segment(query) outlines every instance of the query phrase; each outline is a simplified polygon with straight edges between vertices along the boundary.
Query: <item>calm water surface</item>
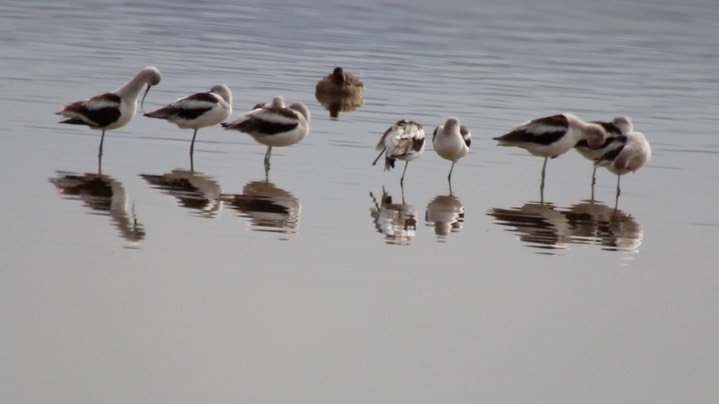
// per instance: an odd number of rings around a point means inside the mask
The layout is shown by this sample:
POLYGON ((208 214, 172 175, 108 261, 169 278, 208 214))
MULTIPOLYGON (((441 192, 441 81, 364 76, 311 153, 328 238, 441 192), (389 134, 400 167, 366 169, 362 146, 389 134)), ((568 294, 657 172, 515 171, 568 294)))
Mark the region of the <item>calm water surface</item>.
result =
POLYGON ((711 403, 717 401, 719 276, 716 243, 719 236, 716 183, 719 8, 714 1, 515 2, 496 4, 463 1, 411 3, 375 0, 361 3, 320 1, 219 3, 195 2, 5 2, 0 6, 1 146, 3 180, 0 285, 0 402, 315 402, 552 402, 711 403), (269 179, 261 168, 265 148, 244 135, 214 127, 199 130, 192 172, 188 154, 191 131, 138 115, 125 127, 107 133, 101 168, 96 157, 99 132, 83 127, 57 124, 60 105, 118 88, 144 66, 160 68, 163 81, 146 97, 146 111, 223 82, 234 91, 234 116, 275 95, 306 103, 312 115, 310 136, 296 146, 274 149, 269 179), (497 147, 491 139, 527 119, 568 111, 590 121, 628 114, 652 144, 653 160, 636 174, 623 177, 618 210, 614 209, 615 176, 601 170, 591 200, 591 164, 573 151, 548 163, 544 204, 539 203, 540 160, 519 149, 497 147), (402 169, 386 172, 371 163, 380 134, 399 118, 416 119, 428 135, 450 115, 458 115, 474 134, 471 153, 455 167, 451 191, 446 179, 450 164, 428 147, 423 157, 410 163, 403 188, 398 184, 402 169), (364 99, 333 117, 314 96, 314 83, 340 65, 365 82, 364 99))

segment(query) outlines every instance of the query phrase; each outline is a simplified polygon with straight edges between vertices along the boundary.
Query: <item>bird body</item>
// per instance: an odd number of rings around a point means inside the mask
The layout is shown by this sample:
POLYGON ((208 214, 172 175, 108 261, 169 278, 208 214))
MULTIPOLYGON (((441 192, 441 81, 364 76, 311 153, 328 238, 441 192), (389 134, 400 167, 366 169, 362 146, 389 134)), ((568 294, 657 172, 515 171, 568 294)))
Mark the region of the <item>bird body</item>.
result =
POLYGON ((632 133, 615 138, 606 148, 605 154, 595 162, 595 166, 607 168, 611 172, 617 175, 617 183, 615 205, 616 209, 619 196, 621 192, 620 187, 620 180, 621 176, 631 172, 635 172, 645 165, 651 158, 651 148, 645 136, 639 132, 630 132, 632 133))
POLYGON ((144 116, 155 118, 164 119, 176 125, 180 128, 198 129, 218 124, 227 119, 232 111, 232 95, 230 90, 225 84, 219 84, 212 87, 210 91, 193 94, 179 99, 159 109, 144 114, 144 116))
POLYGON ((115 91, 95 96, 88 99, 67 104, 57 114, 69 118, 59 123, 78 124, 86 125, 96 129, 110 130, 119 128, 127 124, 135 114, 137 109, 136 102, 140 92, 147 83, 147 92, 151 86, 159 84, 161 77, 159 70, 153 67, 147 67, 139 72, 136 76, 115 91))
MULTIPOLYGON (((595 162, 601 158, 606 152, 609 145, 619 136, 625 136, 633 131, 633 124, 627 116, 616 116, 611 122, 603 121, 597 121, 591 122, 602 126, 606 133, 606 137, 604 143, 598 147, 594 148, 589 147, 587 140, 581 140, 575 145, 575 149, 585 158, 595 162)), ((594 186, 596 183, 596 175, 597 165, 593 166, 591 186, 592 188, 592 199, 594 199, 594 186)))
POLYGON ((528 121, 514 128, 509 133, 493 139, 498 141, 500 146, 514 146, 526 149, 533 155, 544 157, 544 162, 541 175, 540 193, 542 203, 546 168, 548 158, 555 158, 576 146, 579 141, 586 140, 590 148, 600 147, 606 139, 606 132, 602 126, 591 123, 586 123, 575 116, 570 114, 558 114, 528 121))
POLYGON ((285 108, 283 98, 279 96, 273 99, 272 103, 266 104, 258 104, 256 108, 244 114, 234 121, 221 124, 226 129, 235 129, 248 134, 257 142, 272 147, 282 147, 291 145, 299 142, 309 133, 309 126, 310 114, 304 103, 296 103, 285 108))
POLYGON ((424 151, 425 145, 425 134, 421 125, 413 121, 402 119, 393 125, 384 132, 375 149, 381 152, 372 164, 374 165, 384 153, 385 155, 385 171, 393 169, 397 158, 406 162, 400 182, 402 185, 408 162, 420 157, 424 151))
POLYGON ((651 158, 651 148, 645 136, 639 132, 632 132, 624 136, 620 136, 616 138, 607 146, 605 154, 601 158, 596 161, 595 165, 606 168, 611 172, 620 176, 631 172, 635 172, 645 165, 651 158))
POLYGON ((444 159, 452 161, 452 165, 447 179, 450 180, 454 165, 457 161, 467 155, 471 142, 471 132, 455 117, 449 117, 445 124, 437 127, 434 132, 432 139, 433 147, 437 154, 444 159))
POLYGON ((350 95, 363 92, 364 88, 364 85, 361 81, 351 74, 346 72, 340 67, 336 67, 331 74, 327 75, 318 82, 316 86, 316 93, 332 93, 340 95, 350 95))
POLYGON ((285 107, 283 97, 277 95, 270 104, 258 104, 255 109, 245 113, 233 121, 221 124, 226 129, 235 129, 248 134, 258 143, 268 146, 265 158, 265 165, 266 173, 269 169, 269 160, 272 147, 282 147, 292 145, 304 139, 309 132, 310 113, 306 106, 300 102, 291 104, 289 107, 285 107))
POLYGON ((57 114, 67 118, 59 123, 86 125, 92 128, 103 130, 98 154, 102 156, 102 149, 105 131, 119 128, 124 126, 132 119, 137 109, 136 101, 141 91, 146 84, 147 88, 143 97, 143 101, 152 86, 159 84, 162 76, 156 67, 146 67, 130 80, 115 91, 98 95, 85 100, 66 104, 57 114))
POLYGON ((229 88, 223 84, 219 84, 212 87, 209 92, 196 93, 179 99, 159 109, 144 114, 144 116, 153 118, 164 119, 175 124, 180 128, 184 129, 189 128, 194 130, 190 148, 191 167, 193 163, 194 144, 198 129, 218 124, 227 119, 231 113, 232 109, 232 94, 229 88))
POLYGON ((606 138, 606 132, 600 125, 584 122, 572 114, 559 114, 551 116, 534 119, 517 126, 508 133, 493 139, 498 141, 500 146, 513 146, 523 148, 537 156, 555 158, 571 149, 581 140, 586 140, 590 147, 600 147, 606 138))
POLYGON ((603 121, 598 121, 590 122, 599 125, 605 130, 606 136, 605 141, 599 147, 593 148, 590 147, 586 139, 581 140, 575 145, 575 149, 584 157, 592 161, 596 161, 604 155, 607 146, 612 142, 614 138, 633 132, 633 124, 629 118, 625 116, 619 116, 614 118, 611 122, 603 121))

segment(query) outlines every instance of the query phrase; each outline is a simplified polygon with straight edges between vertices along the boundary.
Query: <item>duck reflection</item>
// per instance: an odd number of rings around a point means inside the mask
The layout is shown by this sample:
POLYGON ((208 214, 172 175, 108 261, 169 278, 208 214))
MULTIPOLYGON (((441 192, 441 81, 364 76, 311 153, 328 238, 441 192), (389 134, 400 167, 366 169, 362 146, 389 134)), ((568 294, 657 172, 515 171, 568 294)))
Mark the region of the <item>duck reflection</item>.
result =
POLYGON ((641 226, 631 215, 597 201, 588 200, 577 203, 566 209, 558 209, 550 204, 527 203, 520 208, 503 209, 494 207, 488 214, 496 218, 496 222, 501 225, 514 227, 511 231, 520 235, 520 239, 533 247, 556 250, 567 248, 568 244, 594 244, 602 246, 604 250, 637 252, 643 237, 641 226))
POLYGON ((641 226, 633 216, 620 210, 595 200, 588 200, 572 205, 565 214, 574 229, 575 239, 603 246, 605 250, 618 251, 638 252, 639 247, 642 243, 643 233, 641 226))
POLYGON ((278 187, 274 184, 263 180, 249 182, 243 188, 243 194, 228 194, 222 195, 222 199, 231 207, 239 212, 241 216, 250 220, 252 230, 293 234, 298 231, 301 209, 301 203, 290 192, 278 187))
POLYGON ((317 92, 315 95, 317 100, 325 109, 329 111, 331 118, 338 118, 340 112, 350 112, 357 109, 363 105, 363 93, 359 92, 346 94, 339 93, 317 92))
POLYGON ((461 228, 464 221, 464 208, 460 200, 453 194, 447 195, 438 195, 427 205, 425 219, 428 225, 433 225, 438 241, 445 241, 451 232, 458 232, 461 228))
POLYGON ((210 218, 216 218, 222 210, 223 202, 219 199, 222 193, 222 189, 218 183, 212 178, 206 175, 190 170, 176 169, 168 173, 159 175, 147 174, 138 175, 154 187, 153 188, 159 189, 162 193, 176 198, 180 206, 191 210, 200 216, 210 218))
POLYGON ((138 223, 133 210, 128 211, 128 197, 124 187, 120 182, 108 175, 89 173, 83 174, 58 171, 56 177, 49 180, 65 198, 81 200, 86 207, 90 208, 90 213, 109 215, 113 224, 118 230, 121 237, 130 242, 137 243, 145 238, 146 233, 142 225, 138 223))
POLYGON ((417 215, 415 209, 412 205, 405 203, 403 194, 401 203, 393 203, 393 198, 383 189, 379 203, 372 192, 369 192, 375 206, 369 210, 376 229, 379 233, 384 234, 386 243, 400 245, 409 245, 411 241, 415 238, 417 225, 417 215))

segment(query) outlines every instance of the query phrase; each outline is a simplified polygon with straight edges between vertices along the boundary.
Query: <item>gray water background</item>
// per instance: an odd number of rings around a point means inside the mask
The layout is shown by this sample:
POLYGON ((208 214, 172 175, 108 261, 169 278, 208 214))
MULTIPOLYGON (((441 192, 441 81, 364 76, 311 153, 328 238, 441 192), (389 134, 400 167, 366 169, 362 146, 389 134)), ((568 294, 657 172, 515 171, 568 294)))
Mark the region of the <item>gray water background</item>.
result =
POLYGON ((719 303, 717 184, 719 65, 719 5, 714 1, 687 1, 409 2, 372 0, 367 2, 279 1, 226 2, 4 1, 0 6, 0 159, 4 192, 0 201, 0 402, 313 402, 435 402, 712 403, 719 399, 718 309, 719 303), (274 151, 268 185, 263 183, 262 157, 266 149, 245 135, 216 127, 200 129, 194 160, 195 176, 188 176, 190 131, 137 115, 127 126, 107 133, 102 168, 111 197, 63 194, 57 184, 62 178, 94 178, 99 131, 57 123, 56 111, 65 103, 113 90, 150 64, 162 70, 162 82, 146 97, 146 111, 222 82, 234 90, 234 116, 275 95, 306 103, 312 114, 310 134, 302 143, 274 151), (589 202, 591 164, 572 151, 548 163, 545 205, 538 205, 540 160, 519 149, 499 148, 492 139, 527 119, 568 111, 589 121, 627 114, 652 143, 653 159, 637 173, 623 177, 619 211, 613 212, 615 179, 608 171, 599 171, 594 202, 589 202), (474 134, 471 153, 455 166, 451 197, 446 179, 449 164, 428 146, 424 156, 410 164, 402 193, 398 170, 387 172, 371 164, 381 132, 399 118, 415 119, 428 133, 452 114, 459 117, 474 134), (334 119, 314 98, 314 83, 340 65, 366 83, 363 105, 334 119), (196 185, 189 191, 150 183, 174 175, 196 185), (396 205, 381 206, 383 189, 396 205))

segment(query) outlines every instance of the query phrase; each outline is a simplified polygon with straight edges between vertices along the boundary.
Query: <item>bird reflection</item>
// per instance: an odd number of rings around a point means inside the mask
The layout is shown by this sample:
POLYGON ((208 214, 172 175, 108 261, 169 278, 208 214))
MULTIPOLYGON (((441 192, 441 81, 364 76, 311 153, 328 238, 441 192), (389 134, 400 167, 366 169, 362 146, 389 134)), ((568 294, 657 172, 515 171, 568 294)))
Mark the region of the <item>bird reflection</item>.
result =
POLYGON ((385 235, 385 240, 388 244, 407 245, 415 238, 417 225, 417 215, 415 209, 412 205, 406 204, 402 194, 402 203, 393 203, 392 197, 383 189, 379 203, 371 191, 369 196, 373 199, 374 206, 369 210, 377 231, 385 235))
POLYGON ((494 217, 498 224, 513 227, 512 232, 518 233, 521 240, 529 244, 529 246, 546 250, 552 250, 565 249, 569 240, 568 233, 568 222, 565 216, 550 203, 544 203, 528 202, 521 207, 508 209, 494 208, 490 210, 489 215, 494 217))
POLYGON ((323 107, 329 111, 331 118, 338 118, 340 112, 350 112, 357 109, 363 105, 363 93, 361 92, 346 94, 336 93, 316 92, 315 96, 317 100, 323 107))
POLYGON ((603 246, 605 250, 637 252, 642 242, 643 234, 641 226, 632 215, 594 200, 586 200, 571 206, 565 214, 575 231, 575 238, 603 246))
POLYGON ((238 211, 241 216, 250 220, 252 230, 292 234, 297 233, 300 219, 301 207, 300 201, 289 192, 267 181, 252 181, 243 186, 243 194, 223 194, 222 198, 229 206, 238 211))
POLYGON ((128 197, 124 187, 120 182, 108 175, 89 173, 83 174, 58 171, 56 177, 49 180, 63 196, 68 199, 81 200, 86 207, 90 208, 90 213, 97 214, 109 215, 113 224, 125 240, 135 243, 144 240, 146 233, 142 225, 138 223, 134 213, 134 209, 128 212, 128 197))
POLYGON ((530 246, 545 249, 544 251, 566 249, 569 244, 589 244, 600 245, 605 250, 614 251, 637 252, 643 237, 641 226, 631 215, 597 201, 588 200, 577 203, 566 209, 557 209, 552 204, 528 203, 519 208, 504 209, 500 208, 492 208, 488 214, 494 217, 499 225, 512 227, 511 231, 518 234, 521 240, 530 246))
POLYGON ((209 176, 190 170, 175 169, 168 173, 159 175, 147 174, 138 175, 145 180, 155 188, 161 190, 164 194, 172 196, 176 198, 180 206, 190 209, 201 216, 211 218, 216 218, 222 210, 223 203, 219 198, 222 193, 222 189, 218 183, 209 176))
POLYGON ((458 232, 461 228, 464 221, 464 208, 460 200, 453 194, 447 195, 438 195, 427 205, 425 219, 428 225, 433 225, 435 233, 439 241, 445 241, 451 232, 458 232))

